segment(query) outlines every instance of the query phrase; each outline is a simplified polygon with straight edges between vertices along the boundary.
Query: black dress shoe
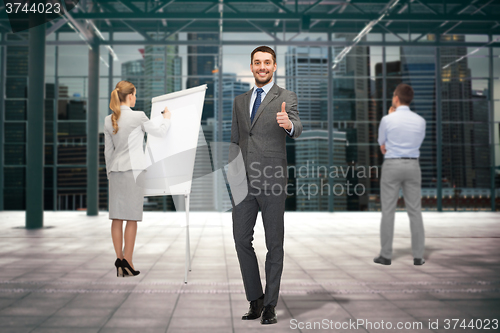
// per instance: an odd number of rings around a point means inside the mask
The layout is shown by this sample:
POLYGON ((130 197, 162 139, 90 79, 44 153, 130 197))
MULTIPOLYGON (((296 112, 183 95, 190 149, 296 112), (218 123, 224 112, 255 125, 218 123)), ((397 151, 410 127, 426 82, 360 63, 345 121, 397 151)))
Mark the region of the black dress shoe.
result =
POLYGON ((425 261, 423 258, 414 258, 414 265, 422 265, 426 262, 425 261))
POLYGON ((248 312, 246 313, 242 316, 242 320, 252 320, 256 319, 260 317, 262 312, 264 299, 264 295, 261 296, 261 297, 256 300, 250 302, 250 306, 248 312))
POLYGON ((268 306, 265 306, 262 313, 261 324, 276 324, 277 322, 277 318, 275 310, 275 306, 271 305, 266 305, 268 306))
POLYGON ((388 259, 381 256, 378 257, 373 259, 374 263, 376 263, 384 265, 391 265, 391 259, 388 259))

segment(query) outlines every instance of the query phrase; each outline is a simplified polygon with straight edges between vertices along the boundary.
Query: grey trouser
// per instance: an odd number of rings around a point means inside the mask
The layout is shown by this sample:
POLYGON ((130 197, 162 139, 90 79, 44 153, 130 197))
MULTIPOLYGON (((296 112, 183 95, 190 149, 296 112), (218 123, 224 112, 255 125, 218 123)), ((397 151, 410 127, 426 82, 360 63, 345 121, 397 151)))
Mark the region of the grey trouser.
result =
POLYGON ((392 259, 392 251, 394 228, 395 212, 400 189, 402 187, 405 204, 410 221, 412 252, 414 258, 423 258, 425 245, 425 238, 423 222, 421 211, 421 172, 418 160, 402 159, 385 159, 382 166, 381 189, 381 198, 382 216, 380 229, 381 239, 381 250, 380 255, 385 258, 392 259))
POLYGON ((237 255, 239 260, 246 296, 248 301, 253 301, 260 297, 263 293, 257 258, 252 244, 257 215, 260 207, 265 233, 265 240, 267 251, 265 266, 266 281, 264 305, 277 305, 279 295, 280 283, 283 267, 283 262, 284 252, 283 248, 284 238, 284 215, 286 195, 285 191, 278 195, 263 191, 258 193, 259 190, 249 187, 249 193, 245 199, 233 208, 232 214, 233 220, 233 233, 237 255))

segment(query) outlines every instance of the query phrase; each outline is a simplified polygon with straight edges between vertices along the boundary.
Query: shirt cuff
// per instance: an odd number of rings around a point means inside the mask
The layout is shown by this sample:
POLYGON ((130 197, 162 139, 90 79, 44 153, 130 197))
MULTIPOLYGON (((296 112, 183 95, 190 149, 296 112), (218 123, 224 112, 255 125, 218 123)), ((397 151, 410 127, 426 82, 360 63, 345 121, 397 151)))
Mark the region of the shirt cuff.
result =
POLYGON ((290 131, 289 132, 286 128, 285 130, 286 132, 289 136, 293 136, 294 130, 294 126, 292 121, 290 119, 290 121, 292 125, 292 127, 290 131))

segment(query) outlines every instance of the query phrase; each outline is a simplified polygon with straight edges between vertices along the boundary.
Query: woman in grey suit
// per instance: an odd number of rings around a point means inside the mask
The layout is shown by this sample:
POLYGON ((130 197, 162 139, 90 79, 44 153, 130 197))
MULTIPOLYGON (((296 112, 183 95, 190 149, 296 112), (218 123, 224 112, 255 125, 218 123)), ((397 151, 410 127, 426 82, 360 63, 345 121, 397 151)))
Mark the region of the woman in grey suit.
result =
POLYGON ((144 167, 144 160, 143 141, 145 132, 157 136, 165 136, 170 125, 170 119, 171 115, 167 108, 162 112, 163 116, 151 120, 141 111, 134 111, 130 108, 135 106, 136 100, 136 87, 128 81, 120 81, 111 94, 110 108, 113 113, 106 117, 104 125, 105 143, 105 157, 107 174, 109 181, 109 217, 112 221, 111 234, 117 258, 115 264, 117 271, 117 276, 134 276, 140 273, 133 268, 132 259, 137 230, 137 221, 142 221, 144 196, 141 184, 144 167), (123 235, 123 220, 128 221, 123 235))

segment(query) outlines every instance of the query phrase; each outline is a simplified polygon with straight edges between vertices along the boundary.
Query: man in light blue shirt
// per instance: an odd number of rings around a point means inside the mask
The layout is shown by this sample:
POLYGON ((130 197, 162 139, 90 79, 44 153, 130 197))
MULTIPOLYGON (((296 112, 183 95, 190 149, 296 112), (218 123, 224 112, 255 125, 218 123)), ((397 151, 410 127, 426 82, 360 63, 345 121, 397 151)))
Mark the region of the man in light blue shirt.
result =
POLYGON ((412 251, 414 259, 414 265, 421 265, 425 263, 423 256, 425 245, 425 237, 421 209, 421 172, 419 164, 420 147, 424 139, 426 123, 422 117, 410 110, 409 105, 413 99, 414 92, 410 85, 400 84, 395 89, 389 114, 383 117, 380 124, 378 142, 384 158, 380 188, 382 215, 380 231, 381 235, 381 249, 379 257, 373 259, 376 264, 391 265, 395 212, 400 189, 402 189, 406 207, 410 220, 410 226, 412 238, 412 251))

